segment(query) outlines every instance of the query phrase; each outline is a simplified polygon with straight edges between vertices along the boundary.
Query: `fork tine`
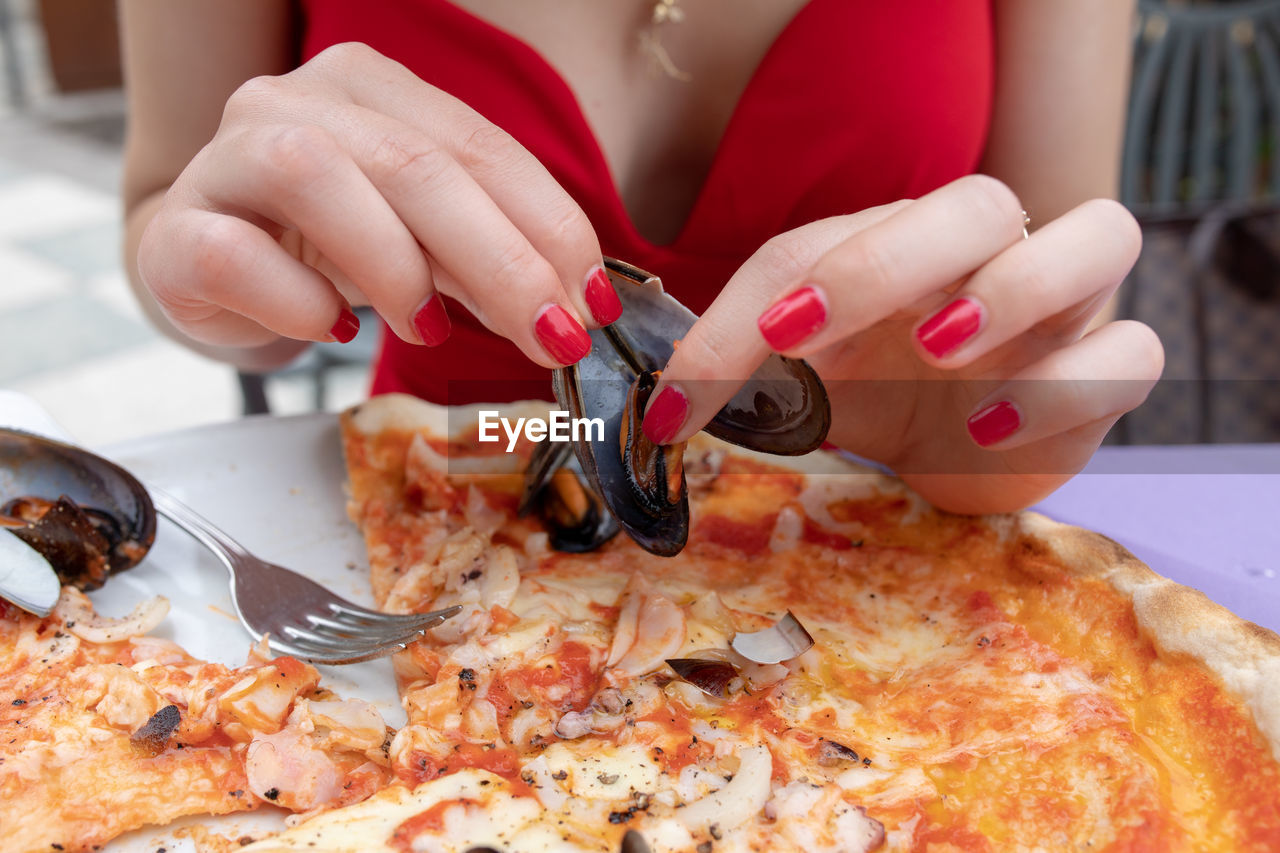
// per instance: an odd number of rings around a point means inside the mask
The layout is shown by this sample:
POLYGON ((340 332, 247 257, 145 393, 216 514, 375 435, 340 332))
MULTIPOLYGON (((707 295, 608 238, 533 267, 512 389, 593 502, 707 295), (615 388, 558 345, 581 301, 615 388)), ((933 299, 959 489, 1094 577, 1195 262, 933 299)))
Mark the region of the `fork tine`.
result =
POLYGON ((405 644, 419 638, 425 629, 409 630, 399 630, 378 636, 355 637, 348 635, 329 633, 317 630, 311 630, 294 625, 283 625, 280 633, 293 642, 324 649, 345 650, 349 649, 358 650, 393 644, 405 644))
POLYGON ((417 620, 400 624, 380 625, 369 623, 352 625, 332 620, 313 614, 306 614, 307 630, 327 639, 346 640, 397 641, 402 638, 419 636, 444 621, 436 614, 423 614, 417 620))
POLYGON ((353 663, 385 656, 403 649, 411 642, 421 637, 427 630, 440 624, 461 610, 458 605, 447 609, 424 614, 407 614, 413 618, 404 623, 381 626, 381 632, 373 633, 373 624, 363 624, 359 633, 346 630, 348 626, 339 624, 335 631, 326 630, 332 621, 307 613, 306 618, 314 630, 296 625, 283 625, 278 631, 288 639, 277 636, 270 642, 276 651, 320 663, 353 663))
POLYGON ((298 645, 272 637, 270 641, 272 650, 277 654, 290 656, 313 663, 325 665, 336 665, 362 662, 388 656, 404 649, 405 644, 393 644, 356 650, 346 649, 317 648, 306 645, 298 645))
POLYGON ((407 621, 420 614, 407 613, 401 614, 385 612, 365 608, 343 599, 336 599, 326 602, 327 609, 337 618, 348 618, 354 621, 367 621, 384 622, 407 621))
POLYGON ((416 632, 405 635, 362 641, 347 637, 328 636, 298 628, 287 624, 280 631, 286 642, 310 654, 335 655, 359 655, 380 650, 388 647, 403 648, 421 635, 416 632))
POLYGON ((402 625, 415 624, 424 618, 438 618, 443 621, 461 611, 461 607, 457 605, 425 614, 417 613, 395 614, 369 610, 341 600, 327 602, 330 613, 337 621, 348 622, 352 625, 402 625))
MULTIPOLYGON (((398 626, 394 623, 384 625, 371 621, 349 622, 331 618, 327 616, 315 613, 305 614, 305 620, 309 627, 323 633, 356 638, 370 638, 375 639, 385 636, 389 630, 393 630, 398 626)), ((405 622, 405 627, 410 627, 412 623, 405 622)))

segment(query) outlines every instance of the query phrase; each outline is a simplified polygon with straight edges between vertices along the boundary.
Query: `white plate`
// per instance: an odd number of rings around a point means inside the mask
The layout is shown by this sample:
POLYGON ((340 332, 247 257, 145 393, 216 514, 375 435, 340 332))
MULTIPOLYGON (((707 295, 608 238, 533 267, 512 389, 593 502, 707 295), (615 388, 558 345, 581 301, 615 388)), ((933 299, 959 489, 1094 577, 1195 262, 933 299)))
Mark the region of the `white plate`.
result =
MULTIPOLYGON (((344 467, 336 418, 330 414, 283 418, 256 418, 140 439, 105 448, 102 452, 145 481, 173 494, 259 556, 304 573, 346 598, 365 605, 372 604, 363 539, 345 514, 344 467)), ((226 570, 211 554, 163 518, 153 548, 141 564, 90 595, 100 612, 120 617, 143 598, 160 593, 169 599, 172 610, 154 634, 174 640, 196 657, 233 666, 243 664, 252 641, 233 613, 226 570)), ((283 812, 266 805, 254 814, 187 819, 164 829, 138 830, 106 846, 108 853, 154 853, 160 846, 169 851, 194 851, 191 841, 173 838, 173 829, 195 822, 230 837, 281 827, 283 812)), ((321 667, 323 683, 341 695, 373 702, 392 727, 405 724, 388 658, 341 667, 321 667)))

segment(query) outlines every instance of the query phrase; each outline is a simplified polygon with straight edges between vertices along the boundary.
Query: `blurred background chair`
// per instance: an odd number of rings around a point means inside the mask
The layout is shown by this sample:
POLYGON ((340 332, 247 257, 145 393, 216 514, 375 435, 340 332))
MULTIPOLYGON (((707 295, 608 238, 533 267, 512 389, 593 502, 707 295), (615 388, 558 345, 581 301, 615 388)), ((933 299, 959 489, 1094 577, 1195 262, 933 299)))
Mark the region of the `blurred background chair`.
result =
POLYGON ((1123 292, 1120 314, 1145 321, 1159 332, 1168 353, 1165 377, 1144 407, 1122 420, 1117 439, 1134 443, 1280 441, 1280 151, 1280 0, 1244 0, 1198 3, 1140 0, 1130 104, 1124 152, 1121 199, 1144 225, 1144 251, 1123 292))
POLYGON ((360 321, 360 329, 355 339, 346 344, 330 343, 314 344, 292 364, 271 373, 263 374, 238 371, 237 375, 243 403, 243 415, 267 414, 272 411, 267 390, 268 380, 303 380, 310 388, 310 408, 318 412, 332 409, 330 395, 333 378, 340 371, 357 372, 362 378, 367 372, 375 353, 382 322, 370 307, 359 307, 354 309, 360 321))
POLYGON ((16 32, 16 20, 9 0, 0 0, 0 51, 3 55, 3 67, 5 78, 5 86, 11 106, 18 109, 26 105, 26 84, 24 70, 18 56, 18 40, 16 32))

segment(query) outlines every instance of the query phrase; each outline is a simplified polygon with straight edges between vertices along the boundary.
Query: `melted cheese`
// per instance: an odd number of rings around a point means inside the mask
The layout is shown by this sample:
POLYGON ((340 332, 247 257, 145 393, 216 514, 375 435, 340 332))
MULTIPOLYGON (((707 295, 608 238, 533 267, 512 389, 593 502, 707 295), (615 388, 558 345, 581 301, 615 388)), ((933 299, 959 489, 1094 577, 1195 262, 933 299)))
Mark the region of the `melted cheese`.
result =
POLYGON ((464 770, 412 789, 397 786, 388 788, 359 804, 319 816, 278 836, 243 847, 244 853, 275 853, 322 850, 328 853, 402 853, 406 850, 422 851, 455 850, 459 845, 450 839, 466 839, 466 846, 490 846, 502 849, 528 824, 538 819, 543 810, 529 797, 513 795, 505 779, 480 770, 464 770))
MULTIPOLYGON (((1103 849, 1143 843, 1176 851, 1185 837, 1204 849, 1229 849, 1280 831, 1280 806, 1259 805, 1280 787, 1280 767, 1247 735, 1233 742, 1233 773, 1205 771, 1214 749, 1199 747, 1193 719, 1240 729, 1241 712, 1182 668, 1150 660, 1123 598, 1057 568, 1041 549, 1025 547, 1011 521, 982 522, 934 513, 904 489, 873 478, 800 477, 726 457, 722 476, 695 489, 690 543, 677 558, 654 558, 619 537, 593 555, 550 554, 534 521, 511 518, 495 527, 493 509, 514 504, 519 478, 452 479, 453 508, 391 519, 404 548, 383 551, 381 530, 366 526, 376 575, 419 554, 424 608, 458 593, 445 558, 413 543, 448 535, 486 543, 481 551, 518 542, 518 579, 502 622, 478 620, 451 634, 438 632, 404 667, 411 722, 392 748, 399 777, 413 797, 460 796, 448 780, 493 772, 490 790, 537 810, 519 827, 504 824, 505 850, 598 850, 614 853, 626 829, 639 831, 654 850, 840 850, 998 847, 1103 849), (732 633, 763 628, 792 609, 818 641, 814 648, 765 681, 717 699, 674 677, 666 658, 697 656, 728 660, 732 633), (1212 820, 1223 813, 1249 814, 1254 822, 1212 820)), ((451 850, 488 842, 485 829, 458 822, 451 850)), ((381 485, 354 517, 380 518, 381 485)), ((442 826, 414 837, 423 849, 444 839, 442 826)))

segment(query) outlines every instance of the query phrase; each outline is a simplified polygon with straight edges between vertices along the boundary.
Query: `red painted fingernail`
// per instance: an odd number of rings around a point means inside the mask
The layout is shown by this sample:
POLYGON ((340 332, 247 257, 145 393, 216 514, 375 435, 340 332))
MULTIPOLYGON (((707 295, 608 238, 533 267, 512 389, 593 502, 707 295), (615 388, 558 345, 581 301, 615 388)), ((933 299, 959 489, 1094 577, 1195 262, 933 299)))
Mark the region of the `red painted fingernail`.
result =
POLYGON ((415 314, 412 321, 415 329, 426 346, 432 347, 439 346, 448 338, 451 330, 451 324, 441 297, 437 294, 433 293, 422 305, 415 314))
POLYGON ((535 334, 544 348, 556 361, 566 365, 576 363, 591 351, 591 341, 589 335, 579 322, 562 307, 558 305, 549 305, 540 314, 535 322, 535 334))
POLYGON ((967 421, 967 427, 972 438, 979 446, 986 447, 994 444, 1013 434, 1021 425, 1021 417, 1016 407, 1011 402, 1001 401, 985 408, 971 416, 967 421))
POLYGON ((623 310, 622 305, 604 270, 600 268, 596 268, 589 277, 585 290, 585 300, 595 321, 601 325, 608 325, 616 321, 621 315, 623 310))
POLYGON ((948 304, 925 321, 916 331, 916 335, 922 347, 936 358, 940 358, 956 349, 973 336, 980 329, 982 318, 982 309, 976 302, 962 297, 948 304))
POLYGON ((337 320, 329 332, 330 336, 339 343, 347 343, 354 339, 359 331, 360 323, 358 318, 350 308, 344 306, 337 320))
POLYGON ((771 348, 780 351, 793 348, 818 331, 826 323, 827 309, 824 298, 816 288, 809 286, 801 289, 779 300, 761 314, 758 320, 759 329, 771 348))
POLYGON ((642 428, 647 437, 656 444, 665 445, 671 441, 684 423, 688 413, 688 399, 674 386, 666 386, 659 394, 648 403, 642 422, 642 428))

